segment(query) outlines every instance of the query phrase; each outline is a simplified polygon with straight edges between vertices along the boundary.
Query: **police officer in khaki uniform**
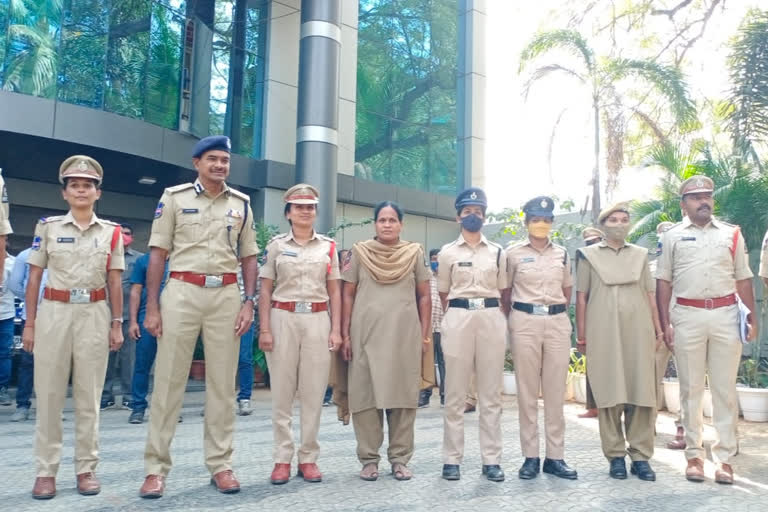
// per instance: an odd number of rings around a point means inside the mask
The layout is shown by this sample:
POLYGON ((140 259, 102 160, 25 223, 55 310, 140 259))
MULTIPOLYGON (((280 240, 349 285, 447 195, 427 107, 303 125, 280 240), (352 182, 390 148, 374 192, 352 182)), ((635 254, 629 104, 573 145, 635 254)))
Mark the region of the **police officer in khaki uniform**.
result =
POLYGON ((37 225, 29 258, 29 277, 26 293, 27 320, 23 334, 24 349, 35 354, 34 385, 37 401, 35 453, 37 462, 37 475, 32 496, 37 499, 49 499, 56 495, 55 478, 60 463, 62 438, 62 410, 65 403, 69 378, 72 373, 72 392, 75 409, 75 468, 78 492, 86 496, 100 493, 100 484, 94 473, 99 460, 98 447, 99 404, 110 350, 118 350, 123 342, 121 273, 124 268, 123 244, 119 225, 97 218, 94 212, 94 204, 101 197, 102 168, 97 161, 87 156, 75 155, 65 160, 60 167, 59 180, 63 185, 63 197, 71 209, 66 215, 41 219, 37 225), (48 273, 42 301, 38 310, 38 299, 43 271, 47 267, 48 273), (106 304, 108 284, 110 305, 106 304))
POLYGON ((528 239, 512 245, 506 250, 509 285, 504 293, 504 303, 511 306, 509 322, 518 393, 518 400, 521 448, 525 460, 519 471, 520 479, 531 479, 536 477, 540 469, 538 419, 538 396, 541 389, 544 402, 546 449, 543 471, 561 478, 577 479, 577 472, 566 464, 564 458, 565 421, 563 406, 571 343, 570 337, 572 329, 567 312, 573 285, 570 262, 566 248, 552 243, 549 237, 554 219, 554 202, 551 197, 541 196, 530 200, 523 207, 528 239))
MULTIPOLYGON (((4 268, 6 256, 6 249, 7 235, 12 234, 13 232, 9 219, 9 202, 7 190, 4 180, 0 173, 0 276, 4 276, 4 268)), ((4 289, 5 283, 0 282, 0 292, 4 289)), ((2 169, 0 169, 1 174, 2 169)))
MULTIPOLYGON (((705 386, 705 375, 708 374, 713 403, 713 421, 718 439, 712 446, 712 456, 717 465, 714 481, 725 484, 733 483, 732 458, 736 455, 738 447, 737 435, 738 405, 735 386, 742 348, 739 330, 737 295, 751 311, 755 311, 753 290, 744 239, 738 227, 712 218, 714 182, 706 176, 696 175, 684 181, 680 188, 681 207, 688 215, 683 221, 666 232, 662 239, 662 251, 657 270, 657 302, 662 324, 665 328, 665 343, 676 356, 688 463, 685 476, 692 481, 704 481, 703 463, 706 451, 702 448, 702 399, 705 386), (674 295, 675 301, 670 309, 670 302, 674 295)), ((753 312, 748 317, 748 340, 753 340, 757 332, 757 318, 753 312)))
POLYGON ((478 188, 469 188, 458 194, 455 202, 457 221, 461 226, 461 233, 457 240, 443 246, 438 257, 438 290, 446 310, 442 325, 442 342, 446 368, 446 402, 444 411, 443 478, 449 480, 459 480, 464 448, 464 408, 471 377, 475 371, 479 403, 480 444, 482 459, 482 473, 491 481, 504 481, 504 473, 500 466, 502 447, 501 416, 501 393, 503 386, 503 369, 506 340, 506 319, 500 308, 501 291, 508 286, 507 277, 506 254, 499 245, 487 240, 481 232, 487 206, 485 192, 478 188))
POLYGON ((301 443, 298 453, 298 476, 309 482, 320 482, 323 477, 316 464, 319 450, 317 439, 324 396, 330 369, 331 351, 338 351, 342 341, 340 334, 341 300, 339 262, 334 240, 313 231, 319 194, 313 186, 299 183, 284 193, 285 213, 292 231, 276 236, 266 248, 266 262, 260 271, 261 286, 259 310, 260 320, 259 346, 265 352, 270 370, 275 464, 271 477, 272 484, 285 484, 290 478, 290 467, 294 454, 291 424, 293 401, 298 391, 300 401, 301 429, 301 443))
POLYGON ((239 484, 230 467, 233 445, 235 384, 240 338, 252 325, 258 264, 254 224, 248 196, 227 186, 225 181, 230 171, 230 142, 226 136, 212 136, 199 140, 193 151, 193 163, 198 172, 197 181, 166 189, 156 209, 149 244, 151 249, 147 280, 147 308, 144 326, 158 341, 149 430, 145 453, 146 478, 139 494, 145 498, 159 498, 164 493, 165 479, 171 467, 170 448, 182 404, 195 344, 201 332, 207 361, 204 443, 206 466, 212 476, 211 482, 222 493, 239 492, 239 484), (242 265, 245 295, 242 305, 237 282, 238 260, 242 265), (167 254, 169 278, 159 301, 159 289, 167 254))

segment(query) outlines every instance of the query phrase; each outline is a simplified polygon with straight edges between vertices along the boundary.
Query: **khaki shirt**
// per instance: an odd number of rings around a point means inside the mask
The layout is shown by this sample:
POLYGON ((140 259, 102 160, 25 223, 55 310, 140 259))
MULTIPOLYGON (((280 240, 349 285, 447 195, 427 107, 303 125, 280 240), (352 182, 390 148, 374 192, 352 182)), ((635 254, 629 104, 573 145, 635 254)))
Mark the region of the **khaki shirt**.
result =
POLYGON ((194 183, 187 183, 166 189, 157 207, 148 246, 169 250, 169 270, 214 275, 237 272, 239 259, 258 254, 252 211, 248 196, 225 185, 222 193, 214 198, 197 179, 194 183))
POLYGON ((507 288, 511 288, 511 301, 518 302, 548 305, 569 303, 570 298, 563 295, 563 287, 571 287, 573 283, 570 260, 566 249, 550 242, 544 250, 540 251, 532 246, 529 240, 512 245, 506 249, 508 283, 507 288))
POLYGON ((9 202, 6 185, 1 175, 0 178, 0 236, 13 233, 9 220, 9 202))
POLYGON ((266 261, 260 270, 260 278, 275 280, 275 285, 272 296, 273 300, 284 302, 306 301, 311 302, 325 302, 329 300, 326 281, 340 279, 338 256, 333 239, 320 234, 314 233, 311 239, 303 246, 297 243, 292 232, 277 235, 266 247, 266 261))
POLYGON ((98 289, 105 287, 107 280, 107 261, 110 254, 109 270, 125 270, 123 239, 121 235, 117 237, 114 250, 110 249, 115 229, 120 229, 118 224, 100 219, 93 215, 87 228, 83 229, 77 225, 70 211, 66 215, 43 218, 37 224, 28 263, 48 270, 47 279, 47 286, 56 289, 65 290, 77 288, 98 289))
POLYGON ((500 291, 508 286, 506 254, 499 244, 488 241, 483 234, 477 246, 471 247, 460 234, 457 240, 443 246, 438 256, 438 292, 447 293, 449 300, 455 298, 500 298, 500 291))
POLYGON ((723 297, 736 292, 735 281, 752 278, 753 274, 749 268, 743 235, 739 232, 734 253, 732 249, 734 232, 738 227, 714 219, 703 228, 698 227, 687 218, 662 235, 662 253, 658 259, 656 278, 671 282, 674 296, 690 299, 703 299, 723 297))
POLYGON ((768 278, 768 231, 763 240, 761 253, 759 270, 758 275, 763 278, 768 278))

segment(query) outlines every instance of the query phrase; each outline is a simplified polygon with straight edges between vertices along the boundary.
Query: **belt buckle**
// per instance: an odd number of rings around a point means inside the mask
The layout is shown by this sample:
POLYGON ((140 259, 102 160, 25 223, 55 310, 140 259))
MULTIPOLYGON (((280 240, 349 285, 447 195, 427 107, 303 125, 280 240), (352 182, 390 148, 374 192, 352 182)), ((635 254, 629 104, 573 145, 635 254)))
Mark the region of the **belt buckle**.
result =
POLYGON ((203 287, 208 288, 217 288, 223 286, 223 277, 215 275, 205 275, 205 278, 203 287))
POLYGON ((312 303, 310 302, 295 302, 295 307, 294 312, 299 313, 311 313, 312 311, 312 303))
POLYGON ((714 309, 714 299, 708 298, 706 299, 704 299, 704 307, 705 309, 710 310, 714 309))
POLYGON ((73 304, 82 304, 91 302, 90 289, 71 289, 69 291, 70 295, 69 302, 73 304))
POLYGON ((471 310, 480 310, 485 308, 485 299, 483 298, 472 298, 468 299, 468 309, 471 310))
POLYGON ((533 306, 532 313, 534 315, 541 316, 545 316, 549 315, 549 306, 545 305, 534 304, 533 306))

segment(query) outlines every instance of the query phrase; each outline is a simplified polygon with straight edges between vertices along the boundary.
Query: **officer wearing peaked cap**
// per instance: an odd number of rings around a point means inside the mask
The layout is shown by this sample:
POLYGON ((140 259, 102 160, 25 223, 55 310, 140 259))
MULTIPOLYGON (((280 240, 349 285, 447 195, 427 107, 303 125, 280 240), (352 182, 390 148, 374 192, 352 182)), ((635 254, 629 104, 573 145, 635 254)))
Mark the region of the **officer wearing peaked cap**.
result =
POLYGON ((234 417, 232 403, 235 397, 235 380, 239 351, 239 340, 253 322, 257 269, 257 248, 252 212, 248 196, 227 186, 226 182, 230 169, 230 146, 228 137, 212 136, 199 140, 193 151, 193 163, 198 173, 196 181, 166 189, 156 209, 149 242, 151 250, 147 278, 147 305, 144 325, 151 334, 158 337, 150 420, 145 453, 146 478, 139 494, 145 498, 159 498, 164 493, 165 479, 171 467, 170 445, 175 432, 196 340, 201 333, 207 359, 204 450, 206 466, 212 476, 211 482, 221 493, 239 492, 239 484, 232 471, 234 417), (160 301, 159 290, 167 255, 170 274, 160 301), (242 303, 237 281, 238 261, 242 266, 245 295, 242 303))
POLYGON ((27 319, 22 337, 25 350, 33 353, 38 371, 34 371, 34 385, 37 401, 35 452, 37 463, 37 477, 33 490, 33 498, 48 499, 56 495, 55 479, 61 459, 62 431, 61 414, 66 398, 67 386, 71 373, 76 427, 75 466, 78 493, 85 495, 98 494, 101 486, 94 473, 99 460, 98 441, 99 403, 105 376, 109 351, 119 349, 123 343, 121 274, 124 268, 123 243, 119 225, 97 218, 94 212, 94 204, 101 197, 102 167, 95 159, 83 155, 76 155, 64 160, 59 171, 59 180, 63 186, 62 196, 71 208, 66 215, 41 219, 37 225, 28 261, 29 273, 26 295, 27 319), (43 270, 48 270, 42 301, 37 308, 43 270), (107 305, 107 283, 109 290, 109 305, 107 305))
POLYGON ((506 336, 506 319, 500 308, 501 291, 508 286, 506 255, 499 245, 487 240, 481 231, 485 218, 487 203, 485 192, 481 189, 472 187, 459 193, 455 202, 457 223, 461 224, 461 232, 457 240, 443 246, 438 257, 438 291, 446 311, 442 326, 442 343, 446 368, 446 400, 444 412, 443 479, 459 480, 464 448, 464 417, 465 399, 474 371, 479 401, 480 441, 483 474, 491 481, 504 481, 504 473, 500 466, 502 450, 501 415, 501 397, 506 336))
MULTIPOLYGON (((657 303, 667 345, 676 356, 680 387, 682 418, 685 434, 687 466, 686 477, 692 481, 704 480, 703 462, 706 453, 702 445, 702 405, 705 377, 707 373, 713 402, 713 423, 718 436, 712 447, 712 456, 717 465, 715 481, 725 484, 733 483, 732 461, 738 450, 736 426, 738 418, 736 379, 742 350, 738 317, 738 297, 751 312, 755 311, 751 271, 749 267, 744 240, 739 228, 712 217, 714 184, 708 176, 695 175, 684 181, 680 188, 681 208, 687 216, 662 236, 662 250, 657 269, 657 303)), ((746 340, 751 341, 757 335, 757 315, 749 313, 746 340)))
POLYGON ((525 460, 519 472, 520 479, 530 479, 536 477, 540 469, 538 421, 538 396, 541 388, 545 409, 546 456, 543 466, 543 471, 565 479, 577 479, 577 473, 564 462, 565 419, 563 413, 563 401, 569 361, 571 326, 567 311, 573 285, 569 258, 566 249, 551 242, 549 237, 554 219, 554 201, 549 197, 541 196, 528 201, 523 208, 525 225, 528 231, 528 238, 506 249, 508 284, 504 294, 505 304, 511 304, 509 319, 513 357, 516 363, 521 447, 525 460))

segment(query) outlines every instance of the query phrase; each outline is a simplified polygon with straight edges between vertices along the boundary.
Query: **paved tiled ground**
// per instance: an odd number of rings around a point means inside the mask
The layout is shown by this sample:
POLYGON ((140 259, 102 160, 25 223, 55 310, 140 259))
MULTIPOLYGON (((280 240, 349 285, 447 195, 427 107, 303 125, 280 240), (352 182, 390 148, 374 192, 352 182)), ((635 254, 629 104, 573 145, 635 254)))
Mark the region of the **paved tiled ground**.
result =
MULTIPOLYGON (((736 464, 737 484, 729 488, 712 483, 692 484, 683 479, 684 455, 661 448, 674 429, 671 417, 662 413, 658 425, 657 451, 652 463, 659 477, 653 484, 632 477, 624 481, 614 481, 607 476, 607 463, 601 454, 596 420, 576 418, 582 406, 567 404, 567 461, 579 470, 578 481, 565 481, 545 475, 531 481, 521 481, 515 476, 520 460, 515 397, 505 397, 504 432, 504 464, 508 479, 499 485, 480 478, 477 413, 466 415, 466 453, 461 482, 448 482, 441 479, 442 412, 434 399, 431 408, 419 410, 416 426, 416 450, 411 465, 416 477, 408 482, 398 482, 388 475, 388 466, 381 464, 382 475, 376 483, 359 481, 353 430, 336 422, 334 408, 324 409, 321 431, 322 454, 319 463, 326 477, 322 484, 308 484, 295 479, 283 486, 273 486, 267 481, 271 470, 271 431, 268 390, 254 390, 255 415, 237 418, 235 468, 242 485, 241 494, 222 496, 209 485, 202 454, 202 418, 198 415, 205 396, 200 391, 186 394, 183 424, 179 425, 173 448, 174 468, 170 476, 166 496, 156 501, 143 501, 136 495, 143 479, 142 453, 147 427, 127 424, 128 411, 109 410, 102 413, 100 477, 104 488, 100 496, 82 497, 75 492, 72 461, 73 427, 71 404, 67 404, 63 460, 58 483, 59 495, 53 500, 38 503, 29 497, 34 478, 32 422, 9 423, 12 407, 0 407, 0 482, 0 510, 83 511, 150 510, 297 510, 366 510, 375 511, 438 510, 560 510, 572 512, 587 510, 768 511, 768 424, 742 424, 741 454, 736 464)), ((714 469, 709 463, 706 469, 711 477, 714 469)), ((709 427, 705 436, 713 438, 709 427)))

